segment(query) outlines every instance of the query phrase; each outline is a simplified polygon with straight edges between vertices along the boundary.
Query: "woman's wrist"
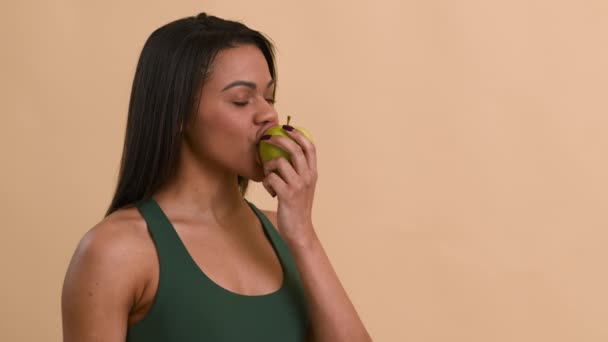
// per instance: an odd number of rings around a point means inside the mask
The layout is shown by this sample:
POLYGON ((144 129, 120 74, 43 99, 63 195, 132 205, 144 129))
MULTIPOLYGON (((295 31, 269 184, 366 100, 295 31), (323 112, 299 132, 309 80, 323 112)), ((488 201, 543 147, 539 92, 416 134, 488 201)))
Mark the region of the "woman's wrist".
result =
POLYGON ((311 223, 310 225, 301 229, 295 229, 296 233, 285 236, 284 238, 288 245, 292 249, 308 249, 316 244, 320 242, 316 233, 311 223))

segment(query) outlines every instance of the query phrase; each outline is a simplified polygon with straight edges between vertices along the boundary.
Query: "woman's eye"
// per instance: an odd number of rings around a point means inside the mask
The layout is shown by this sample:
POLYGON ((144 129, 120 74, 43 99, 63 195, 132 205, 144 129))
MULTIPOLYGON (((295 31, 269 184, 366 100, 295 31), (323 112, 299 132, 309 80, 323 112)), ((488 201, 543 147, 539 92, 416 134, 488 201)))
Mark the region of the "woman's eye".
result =
MULTIPOLYGON (((240 101, 242 102, 236 101, 231 102, 236 106, 240 107, 244 107, 249 104, 249 101, 240 101)), ((267 98, 269 99, 265 99, 269 104, 274 105, 276 101, 272 98, 267 98)))

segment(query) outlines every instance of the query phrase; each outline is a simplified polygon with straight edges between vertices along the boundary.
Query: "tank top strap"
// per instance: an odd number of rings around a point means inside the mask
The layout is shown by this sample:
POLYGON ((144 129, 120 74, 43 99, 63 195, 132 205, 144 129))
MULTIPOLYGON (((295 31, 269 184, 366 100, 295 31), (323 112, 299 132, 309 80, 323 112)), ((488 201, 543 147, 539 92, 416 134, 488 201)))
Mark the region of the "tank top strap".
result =
POLYGON ((136 205, 147 224, 148 229, 156 248, 160 270, 161 283, 167 277, 173 277, 184 274, 184 271, 190 273, 191 270, 186 267, 190 265, 190 257, 175 229, 158 204, 153 198, 149 198, 136 205))
POLYGON ((299 271, 287 244, 271 221, 267 217, 266 215, 251 202, 247 201, 247 202, 261 221, 265 234, 269 238, 277 253, 284 270, 289 281, 289 286, 293 286, 297 287, 301 290, 301 281, 299 271))
POLYGON ((262 225, 265 235, 269 238, 271 242, 275 247, 275 248, 280 247, 276 244, 280 243, 280 239, 281 239, 280 235, 272 223, 263 212, 259 209, 252 203, 246 200, 247 204, 249 205, 256 215, 260 221, 262 225))

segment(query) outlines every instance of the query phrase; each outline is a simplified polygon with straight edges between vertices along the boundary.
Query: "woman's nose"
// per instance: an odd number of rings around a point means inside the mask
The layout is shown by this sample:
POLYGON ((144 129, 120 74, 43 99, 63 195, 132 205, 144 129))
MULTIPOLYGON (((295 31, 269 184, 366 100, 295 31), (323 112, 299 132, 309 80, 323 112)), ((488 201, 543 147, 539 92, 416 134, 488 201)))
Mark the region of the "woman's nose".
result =
POLYGON ((273 121, 278 122, 278 114, 274 106, 270 103, 269 103, 265 100, 264 99, 264 104, 260 105, 257 109, 257 121, 264 122, 271 122, 273 121))

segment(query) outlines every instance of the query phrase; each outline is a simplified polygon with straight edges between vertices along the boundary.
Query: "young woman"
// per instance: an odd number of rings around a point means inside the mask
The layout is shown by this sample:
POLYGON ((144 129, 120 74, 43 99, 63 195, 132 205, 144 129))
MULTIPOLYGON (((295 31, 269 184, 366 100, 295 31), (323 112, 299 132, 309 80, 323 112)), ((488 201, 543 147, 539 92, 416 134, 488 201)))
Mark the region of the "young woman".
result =
POLYGON ((371 341, 370 337, 335 273, 313 227, 311 216, 317 174, 315 147, 302 133, 288 126, 283 127, 294 140, 278 136, 261 136, 265 130, 278 124, 278 115, 273 105, 277 83, 273 45, 264 35, 241 24, 202 14, 168 23, 153 32, 143 48, 133 82, 122 162, 116 192, 104 219, 87 232, 78 245, 66 274, 62 296, 62 308, 64 341, 144 342, 221 341, 371 341), (249 180, 262 183, 270 194, 278 197, 278 211, 262 211, 244 198, 249 180), (261 165, 256 149, 261 138, 291 153, 292 163, 281 157, 261 165))

